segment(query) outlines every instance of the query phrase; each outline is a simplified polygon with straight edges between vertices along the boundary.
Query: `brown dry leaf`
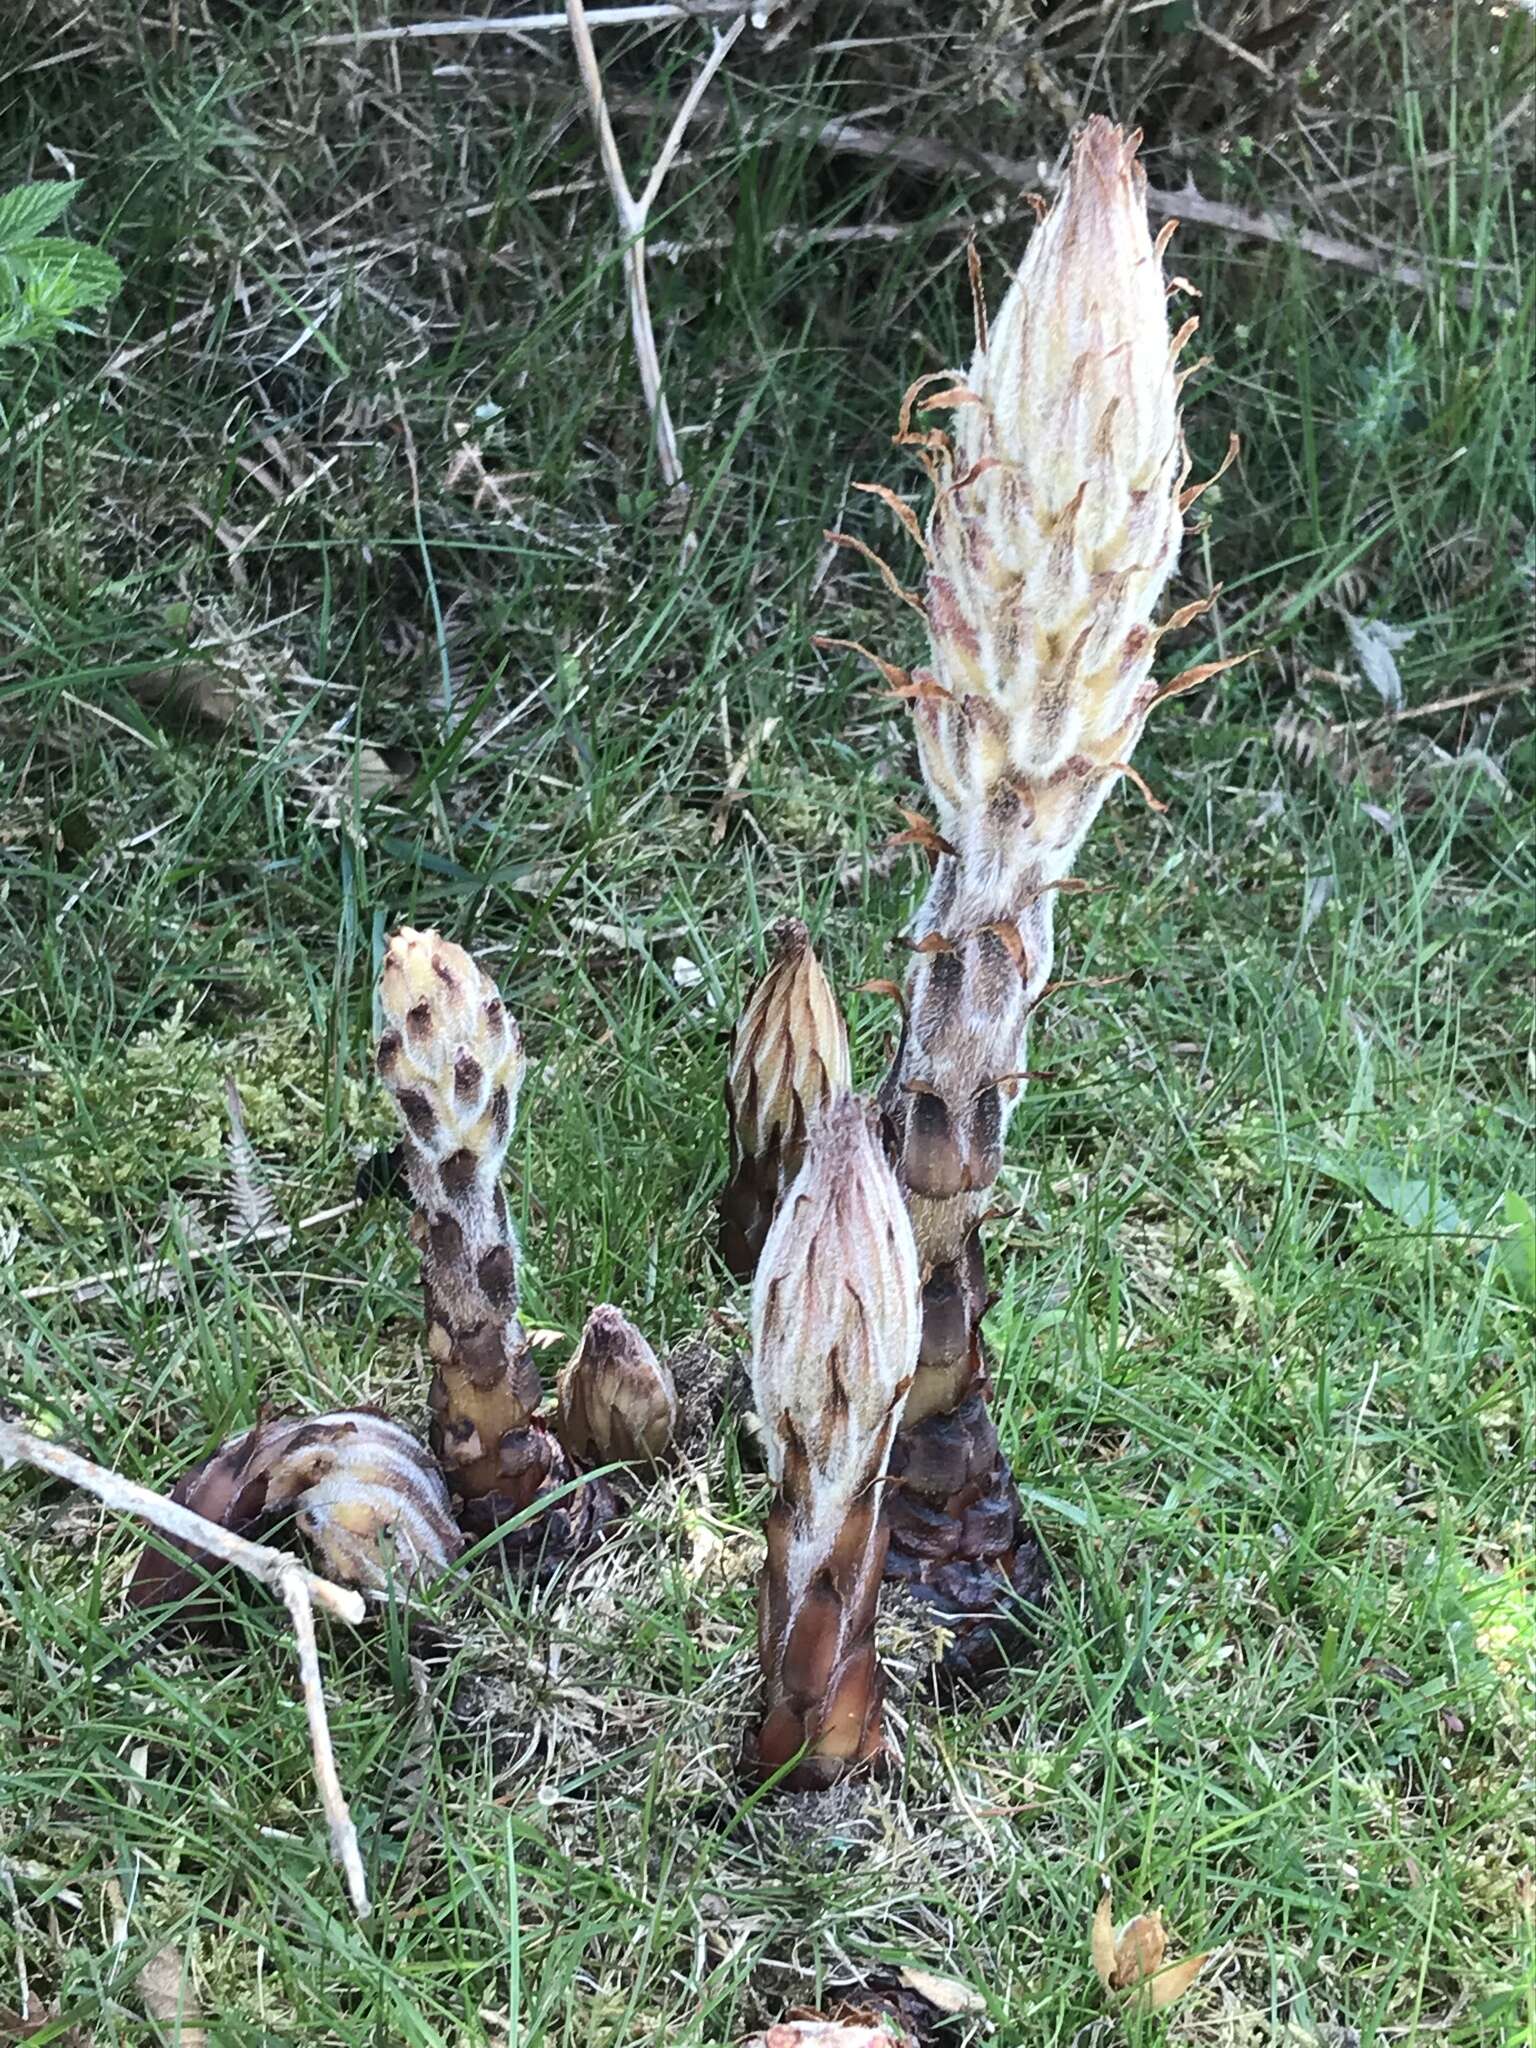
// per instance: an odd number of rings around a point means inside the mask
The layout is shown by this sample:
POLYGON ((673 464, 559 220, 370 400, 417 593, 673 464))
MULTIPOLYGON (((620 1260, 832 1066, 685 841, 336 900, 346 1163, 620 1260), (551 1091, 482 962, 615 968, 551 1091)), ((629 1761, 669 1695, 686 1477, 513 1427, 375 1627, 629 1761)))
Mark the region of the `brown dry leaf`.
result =
POLYGON ((902 1967, 897 1974, 903 1987, 913 1991, 940 2011, 949 2014, 977 2014, 986 2012, 986 2002, 982 1995, 958 1980, 914 1968, 902 1967))
POLYGON ((1116 1969, 1116 1949, 1111 1896, 1107 1889, 1101 1896, 1093 1917, 1090 1941, 1093 1964, 1102 1986, 1107 1990, 1112 1986, 1116 1969))
POLYGON ((189 1981, 183 1953, 173 1945, 167 1945, 150 1958, 141 1969, 136 1980, 136 1987, 149 2020, 168 2027, 170 2040, 183 2048, 205 2048, 206 2030, 197 2023, 202 2017, 199 2003, 189 1981))
POLYGON ((131 687, 142 700, 165 709, 180 718, 220 728, 231 727, 240 717, 247 700, 238 675, 214 663, 187 660, 165 668, 148 671, 133 679, 131 687))
POLYGON ((1128 2003, 1143 2012, 1165 2009, 1190 1989, 1209 1957, 1210 1951, 1165 1967, 1167 1939, 1160 1910, 1135 1917, 1117 1932, 1114 1926, 1111 1896, 1107 1889, 1101 1896, 1093 1917, 1090 1946, 1094 1969, 1106 1991, 1131 1993, 1128 2003))
POLYGON ((27 1992, 25 2012, 0 2006, 0 2042, 23 2042, 47 2030, 54 2048, 91 2048, 91 2037, 72 2026, 61 2034, 56 2031, 59 2015, 57 2006, 47 2006, 32 1993, 27 1992))
POLYGON ((1186 1993, 1192 1986, 1210 1956, 1208 1952, 1190 1958, 1162 1971, 1147 1983, 1137 1995, 1153 2011, 1164 2009, 1186 1993))
POLYGON ((741 2048, 898 2048, 894 2037, 880 2026, 850 2025, 820 2019, 807 2019, 781 2022, 744 2042, 741 2048))
POLYGON ((1161 1913, 1156 1911, 1147 1915, 1138 1915, 1129 1922, 1116 1938, 1116 1965, 1111 1988, 1131 1988, 1156 1975, 1163 1967, 1167 1943, 1161 1913))

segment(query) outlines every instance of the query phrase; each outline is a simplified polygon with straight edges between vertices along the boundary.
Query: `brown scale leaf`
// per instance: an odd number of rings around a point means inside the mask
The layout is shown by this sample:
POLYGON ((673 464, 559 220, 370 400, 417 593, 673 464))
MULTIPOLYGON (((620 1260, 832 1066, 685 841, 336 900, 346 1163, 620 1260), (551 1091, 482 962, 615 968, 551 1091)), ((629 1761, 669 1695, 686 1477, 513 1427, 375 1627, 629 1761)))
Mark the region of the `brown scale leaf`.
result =
POLYGON ((1227 451, 1217 470, 1202 483, 1181 491, 1178 502, 1180 511, 1186 511, 1207 491, 1216 484, 1238 458, 1241 446, 1240 437, 1235 431, 1229 434, 1227 451))
POLYGON ((961 380, 961 373, 950 369, 941 369, 923 374, 911 384, 903 396, 899 411, 897 435, 893 438, 900 442, 911 434, 911 417, 919 393, 929 386, 949 381, 957 385, 961 380))
POLYGON ((889 487, 875 483, 853 482, 852 489, 876 497, 885 503, 916 543, 931 566, 932 555, 916 513, 912 507, 889 487))
POLYGON ((870 562, 877 570, 892 593, 926 619, 926 609, 919 594, 904 586, 889 565, 870 546, 857 536, 827 528, 822 536, 829 544, 848 548, 870 562))
POLYGON ((825 635, 813 635, 811 645, 822 650, 842 650, 856 653, 876 667, 891 686, 893 694, 906 694, 912 678, 909 672, 897 664, 887 661, 860 643, 851 640, 825 635))
POLYGON ((1254 650, 1249 650, 1238 655, 1213 662, 1198 664, 1182 672, 1169 683, 1160 688, 1147 705, 1149 711, 1160 704, 1195 688, 1217 675, 1253 658, 1254 650))
POLYGON ((941 855, 957 856, 957 848, 938 831, 931 821, 905 806, 897 806, 908 823, 908 829, 889 838, 886 843, 891 848, 914 844, 933 857, 941 855))

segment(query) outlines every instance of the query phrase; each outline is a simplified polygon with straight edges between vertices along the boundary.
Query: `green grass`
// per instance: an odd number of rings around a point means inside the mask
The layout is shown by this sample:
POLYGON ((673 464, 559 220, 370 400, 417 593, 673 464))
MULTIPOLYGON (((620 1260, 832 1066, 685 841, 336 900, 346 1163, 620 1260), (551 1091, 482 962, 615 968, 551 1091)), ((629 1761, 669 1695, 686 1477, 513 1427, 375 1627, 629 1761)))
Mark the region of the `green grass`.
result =
MULTIPOLYGON (((1174 8, 1051 58, 1057 85, 1147 123, 1154 178, 1382 242, 1431 271, 1422 293, 1225 236, 1181 234, 1214 362, 1191 390, 1201 472, 1240 430, 1243 464, 1206 497, 1177 598, 1226 585, 1176 659, 1255 650, 1212 694, 1168 706, 1137 756, 1169 815, 1113 800, 1058 921, 1066 987, 1041 1015, 993 1232, 998 1410, 1061 1589, 1042 1661, 951 1712, 927 1703, 924 1645, 891 1621, 902 1770, 860 1803, 758 1802, 738 1784, 764 1486, 724 1421, 601 1557, 538 1593, 481 1574, 432 1618, 325 1643, 337 1743, 380 1910, 358 1928, 327 1860, 285 1630, 262 1595, 231 1589, 228 1640, 189 1647, 122 1615, 132 1533, 25 1473, 0 1494, 0 1869, 29 1980, 59 2040, 145 2040, 138 1971, 167 1944, 184 1952, 213 2040, 235 2043, 725 2044, 796 2005, 831 2006, 909 1964, 965 1980, 988 2006, 930 2036, 1029 2048, 1105 2039, 1087 1937, 1101 1878, 1216 1959, 1175 2015, 1125 2032, 1209 2044, 1506 2044, 1536 2035, 1533 1304, 1503 1198, 1532 1192, 1531 575, 1528 172, 1504 120, 1531 75, 1528 24, 1472 6, 1361 10, 1337 69, 1310 74, 1292 119, 1226 107, 1167 137, 1202 44, 1174 8), (1356 671, 1339 608, 1415 630, 1400 658, 1409 707, 1478 699, 1387 726, 1356 671)), ((731 56, 725 114, 698 127, 656 232, 731 245, 652 267, 656 323, 692 482, 697 551, 684 567, 650 460, 611 221, 561 43, 310 51, 327 9, 183 8, 179 35, 104 3, 69 30, 86 54, 42 69, 69 17, 21 34, 2 116, 15 174, 85 179, 68 227, 119 258, 128 286, 108 318, 1 368, 0 1240, 6 1399, 27 1421, 160 1488, 268 1400, 422 1405, 414 1255, 387 1199, 263 1250, 224 1251, 224 1076, 290 1221, 342 1202, 389 1116, 370 1080, 371 988, 386 932, 405 919, 474 941, 522 1019, 533 1059, 515 1162, 529 1320, 573 1336, 591 1302, 619 1300, 656 1342, 741 1351, 743 1302, 712 1261, 710 1203, 723 1167, 720 1042, 775 917, 803 910, 840 988, 893 973, 919 873, 877 857, 916 781, 902 718, 817 631, 915 656, 911 619, 821 529, 846 524, 912 569, 856 478, 912 483, 888 437, 904 385, 967 347, 962 228, 1000 196, 990 186, 823 155, 788 131, 793 113, 851 114, 1021 156, 1056 153, 1062 122, 1019 81, 1004 31, 925 32, 896 4, 731 56), (158 1248, 172 1281, 42 1293, 158 1248), (841 245, 781 231, 895 220, 903 238, 841 245), (498 490, 448 478, 467 433, 498 490)), ((629 161, 649 160, 703 31, 602 42, 615 87, 657 103, 619 121, 629 161)), ((891 1006, 850 997, 860 1079, 880 1074, 891 1006)), ((980 236, 995 281, 1026 232, 1016 202, 980 236)))

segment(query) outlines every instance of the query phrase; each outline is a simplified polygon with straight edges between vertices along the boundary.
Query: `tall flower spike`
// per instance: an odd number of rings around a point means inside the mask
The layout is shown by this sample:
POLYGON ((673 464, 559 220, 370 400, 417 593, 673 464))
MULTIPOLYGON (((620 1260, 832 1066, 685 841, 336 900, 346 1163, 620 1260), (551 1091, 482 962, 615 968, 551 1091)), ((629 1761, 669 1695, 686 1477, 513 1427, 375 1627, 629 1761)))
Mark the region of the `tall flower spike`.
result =
POLYGON ((1045 1583, 1039 1555, 1017 1542, 1018 1504, 986 1404, 986 1361, 979 1327, 989 1296, 978 1231, 1025 1072, 1028 1020, 1052 973, 1052 907, 1095 814, 1128 763, 1153 699, 1154 611, 1180 551, 1184 462, 1175 358, 1194 323, 1170 338, 1160 251, 1149 231, 1135 138, 1096 118, 1077 137, 1071 167, 952 403, 954 446, 937 458, 938 487, 926 529, 931 667, 914 671, 909 689, 923 775, 936 808, 938 844, 929 892, 916 920, 902 1041, 881 1095, 890 1152, 910 1205, 925 1275, 922 1357, 893 1458, 891 1569, 913 1583, 956 1628, 948 1662, 960 1674, 987 1660, 994 1636, 965 1617, 994 1616, 1015 1592, 1035 1596, 1045 1583))
POLYGON ((591 1312, 575 1355, 559 1379, 559 1435, 567 1451, 582 1464, 657 1465, 670 1447, 676 1426, 677 1398, 672 1378, 643 1336, 616 1307, 602 1303, 591 1312))
POLYGON ((759 1642, 766 1706, 752 1749, 754 1769, 768 1776, 801 1755, 787 1782, 798 1790, 822 1787, 883 1755, 882 1680, 875 1654, 874 1627, 887 1538, 881 1500, 892 1437, 915 1368, 920 1324, 919 1275, 910 1222, 865 1105, 844 1094, 812 1126, 804 1163, 767 1238, 752 1294, 753 1387, 775 1491, 759 1603, 759 1642))
MULTIPOLYGON (((542 1391, 530 1347, 518 1317, 517 1246, 500 1180, 525 1064, 520 1035, 494 984, 467 952, 436 934, 404 928, 393 936, 386 952, 378 993, 386 1024, 377 1049, 377 1066, 402 1121, 407 1178, 419 1208, 411 1228, 421 1251, 427 1346, 436 1370, 430 1395, 432 1445, 448 1477, 466 1531, 480 1536, 530 1506, 542 1492, 570 1476, 557 1440, 533 1419, 542 1391)), ((560 1530, 525 1524, 515 1547, 566 1546, 580 1533, 581 1500, 575 1495, 563 1504, 560 1530)))
POLYGON ((835 996, 814 952, 805 923, 791 918, 775 927, 773 963, 750 997, 733 1037, 726 1086, 731 1152, 730 1178, 720 1200, 722 1257, 738 1279, 750 1279, 781 1199, 799 1170, 811 1124, 824 1104, 849 1090, 850 1072, 846 1027, 835 996))
MULTIPOLYGON (((459 1554, 461 1543, 440 1470, 413 1436, 384 1416, 363 1409, 315 1416, 264 1417, 178 1481, 170 1497, 212 1522, 255 1539, 291 1518, 316 1554, 319 1570, 337 1581, 376 1589, 442 1573, 459 1554)), ((188 1599, 200 1583, 194 1565, 216 1571, 216 1561, 200 1552, 186 1564, 156 1548, 145 1548, 127 1590, 131 1605, 153 1607, 188 1599)))

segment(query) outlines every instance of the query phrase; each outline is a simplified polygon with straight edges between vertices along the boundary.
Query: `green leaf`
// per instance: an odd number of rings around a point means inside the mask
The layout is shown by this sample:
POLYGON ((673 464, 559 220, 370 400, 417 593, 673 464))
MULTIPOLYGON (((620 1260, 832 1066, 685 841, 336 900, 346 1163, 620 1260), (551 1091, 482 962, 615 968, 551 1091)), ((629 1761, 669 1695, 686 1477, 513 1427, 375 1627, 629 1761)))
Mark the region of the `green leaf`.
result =
POLYGON ((1503 1196, 1502 1206, 1505 1231, 1495 1248, 1497 1262, 1514 1294, 1525 1303, 1536 1307, 1536 1211, 1523 1195, 1509 1189, 1503 1196))
POLYGON ((0 193, 0 251, 10 252, 16 244, 40 235, 61 216, 79 189, 79 180, 55 180, 28 184, 0 193))
POLYGON ((1429 1183, 1409 1176, 1393 1163, 1367 1161, 1361 1167, 1360 1180, 1364 1191, 1412 1231, 1428 1231, 1438 1234, 1467 1234, 1471 1228, 1448 1197, 1434 1194, 1429 1183))
POLYGON ((4 252, 7 260, 35 286, 43 286, 49 306, 69 313, 107 304, 121 288, 122 274, 114 259, 100 249, 61 238, 44 237, 14 244, 4 252))
POLYGON ((1294 1155, 1300 1164, 1304 1164, 1353 1193, 1370 1198, 1411 1231, 1453 1235, 1467 1235, 1472 1228, 1448 1197, 1434 1193, 1429 1182, 1411 1176, 1393 1160, 1321 1150, 1294 1155))

